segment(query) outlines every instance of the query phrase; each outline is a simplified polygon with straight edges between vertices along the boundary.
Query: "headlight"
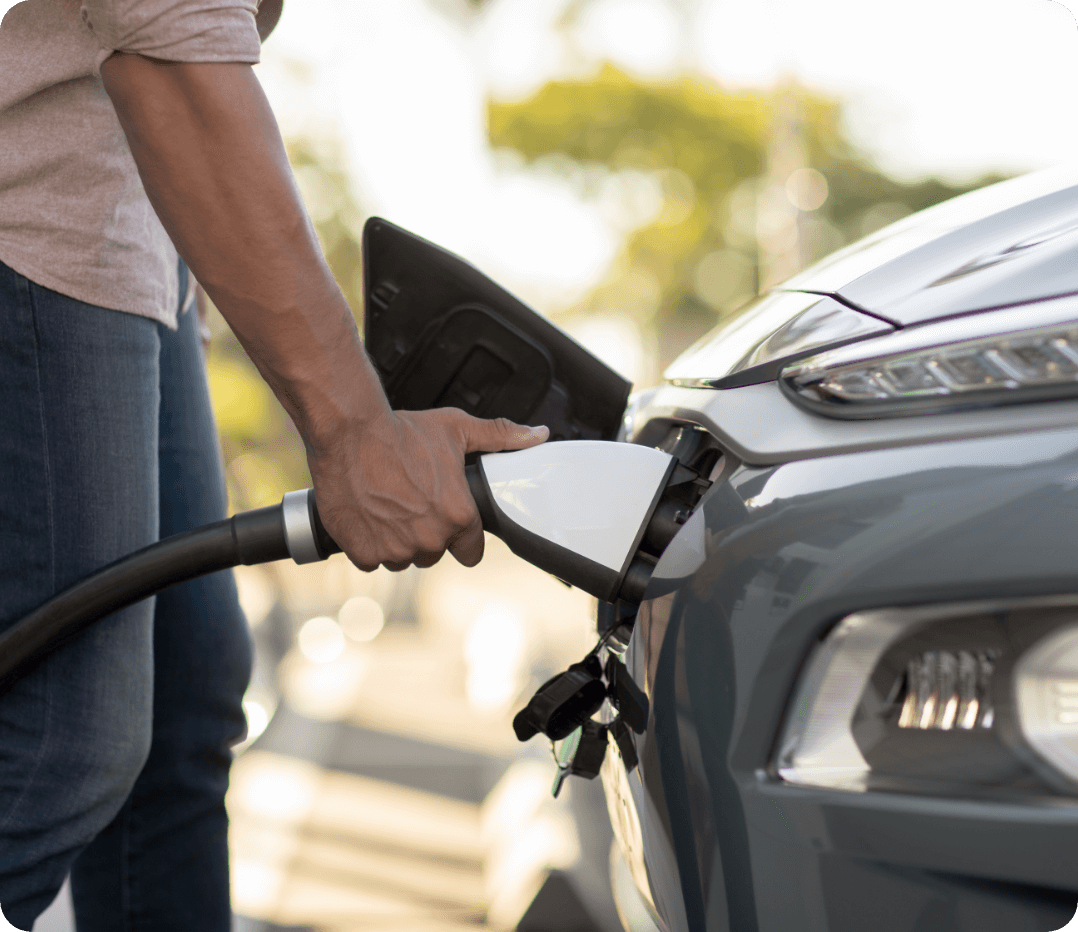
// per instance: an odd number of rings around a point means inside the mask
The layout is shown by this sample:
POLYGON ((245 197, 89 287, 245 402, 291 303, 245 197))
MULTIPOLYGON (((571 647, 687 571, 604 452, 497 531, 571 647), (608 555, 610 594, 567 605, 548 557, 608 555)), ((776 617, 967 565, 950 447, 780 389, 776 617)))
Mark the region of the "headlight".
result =
POLYGON ((783 366, 815 352, 895 331, 891 324, 845 306, 832 298, 814 293, 774 291, 724 317, 717 327, 678 357, 664 372, 664 378, 676 386, 723 389, 774 381, 783 366))
POLYGON ((839 622, 813 652, 798 685, 778 745, 774 771, 786 782, 856 791, 874 789, 954 795, 1078 793, 1078 596, 888 609, 855 613, 839 622))
POLYGON ((869 418, 929 413, 962 408, 1078 396, 1078 297, 1072 296, 998 311, 987 312, 916 327, 815 356, 782 371, 782 384, 795 400, 819 413, 840 418, 869 418))
POLYGON ((1030 747, 1060 775, 1078 786, 1078 625, 1072 625, 1045 638, 1025 654, 1016 664, 1014 681, 1017 721, 1023 737, 1030 747))

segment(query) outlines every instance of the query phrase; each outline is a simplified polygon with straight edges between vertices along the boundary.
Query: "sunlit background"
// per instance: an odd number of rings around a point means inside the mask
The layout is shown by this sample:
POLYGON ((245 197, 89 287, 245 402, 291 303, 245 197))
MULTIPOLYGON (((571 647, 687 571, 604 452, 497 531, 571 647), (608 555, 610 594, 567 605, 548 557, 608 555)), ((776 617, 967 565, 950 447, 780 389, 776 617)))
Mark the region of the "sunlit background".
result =
MULTIPOLYGON (((839 247, 925 206, 1001 178, 1073 159, 1077 151, 1078 26, 1068 8, 1051 0, 915 0, 889 5, 839 0, 289 0, 258 70, 286 138, 299 183, 339 282, 362 324, 360 232, 367 216, 380 215, 462 255, 548 316, 640 387, 653 383, 681 350, 754 295, 839 247)), ((319 566, 245 568, 237 578, 258 648, 259 665, 247 701, 251 736, 237 761, 229 803, 233 819, 233 886, 239 929, 559 929, 539 890, 590 858, 600 885, 606 868, 601 826, 590 837, 568 813, 603 813, 590 783, 573 788, 555 804, 548 797, 554 768, 546 749, 529 746, 521 757, 508 723, 531 689, 589 648, 592 600, 525 565, 490 538, 486 560, 467 572, 448 559, 432 570, 362 575, 339 556, 319 566)), ((209 366, 233 509, 257 508, 310 483, 295 431, 218 316, 209 366)), ((596 907, 578 926, 614 932, 613 914, 596 907)), ((562 921, 575 895, 557 887, 562 921)))

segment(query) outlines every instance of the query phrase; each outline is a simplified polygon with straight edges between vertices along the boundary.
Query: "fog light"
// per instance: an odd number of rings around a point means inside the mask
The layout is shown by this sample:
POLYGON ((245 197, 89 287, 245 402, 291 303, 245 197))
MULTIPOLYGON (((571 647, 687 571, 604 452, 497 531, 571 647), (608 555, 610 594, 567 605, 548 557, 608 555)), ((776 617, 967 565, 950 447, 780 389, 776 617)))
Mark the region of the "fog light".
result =
POLYGON ((891 791, 1001 798, 1049 792, 1078 793, 1078 595, 1029 598, 888 608, 854 613, 840 620, 811 651, 793 692, 771 771, 787 783, 854 791, 891 791))
POLYGON ((1056 769, 1070 780, 1078 783, 1078 626, 1070 626, 1054 633, 1037 643, 1019 659, 1014 668, 1015 700, 1020 728, 1028 744, 1056 769))
POLYGON ((902 728, 950 730, 954 728, 968 730, 978 727, 991 728, 994 720, 994 711, 991 700, 991 680, 995 657, 992 651, 973 652, 966 650, 951 651, 929 650, 907 662, 906 691, 897 725, 902 728))

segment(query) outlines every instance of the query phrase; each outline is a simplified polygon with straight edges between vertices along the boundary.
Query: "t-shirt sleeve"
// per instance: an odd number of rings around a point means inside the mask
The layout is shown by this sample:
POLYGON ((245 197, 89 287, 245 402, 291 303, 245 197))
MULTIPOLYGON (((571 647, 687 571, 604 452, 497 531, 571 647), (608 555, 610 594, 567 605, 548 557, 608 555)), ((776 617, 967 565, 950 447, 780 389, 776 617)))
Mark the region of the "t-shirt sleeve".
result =
POLYGON ((95 72, 107 57, 117 51, 143 54, 149 57, 178 62, 234 62, 255 64, 259 61, 260 45, 255 19, 257 0, 82 0, 81 9, 83 20, 102 46, 95 63, 95 72))

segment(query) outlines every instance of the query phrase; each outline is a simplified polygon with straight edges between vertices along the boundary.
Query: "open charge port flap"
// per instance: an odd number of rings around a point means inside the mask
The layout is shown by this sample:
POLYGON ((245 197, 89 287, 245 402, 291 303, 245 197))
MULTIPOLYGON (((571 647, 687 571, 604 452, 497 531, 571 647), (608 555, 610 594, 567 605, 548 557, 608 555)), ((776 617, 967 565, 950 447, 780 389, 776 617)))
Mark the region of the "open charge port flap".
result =
POLYGON ((502 323, 485 308, 463 307, 452 310, 448 316, 436 323, 405 365, 387 384, 387 389, 394 397, 394 406, 410 410, 449 406, 458 407, 477 417, 507 417, 515 421, 527 418, 538 406, 549 390, 552 379, 552 364, 545 350, 527 337, 502 323))
POLYGON ((393 409, 420 410, 451 405, 483 418, 505 417, 519 423, 548 426, 553 440, 614 438, 620 426, 631 384, 555 326, 459 257, 380 218, 371 218, 364 227, 363 244, 365 292, 364 339, 393 409))

